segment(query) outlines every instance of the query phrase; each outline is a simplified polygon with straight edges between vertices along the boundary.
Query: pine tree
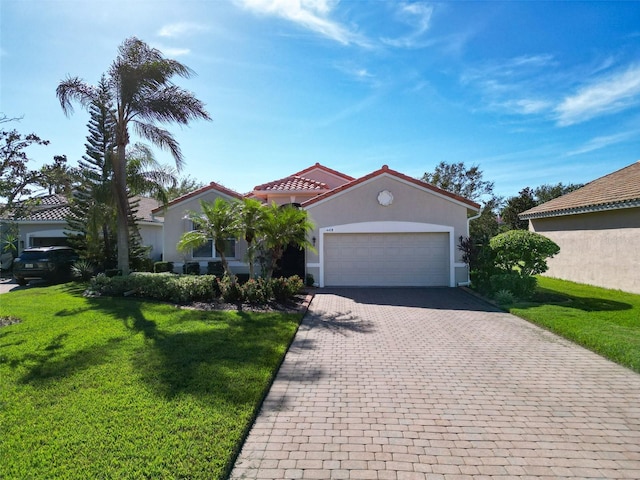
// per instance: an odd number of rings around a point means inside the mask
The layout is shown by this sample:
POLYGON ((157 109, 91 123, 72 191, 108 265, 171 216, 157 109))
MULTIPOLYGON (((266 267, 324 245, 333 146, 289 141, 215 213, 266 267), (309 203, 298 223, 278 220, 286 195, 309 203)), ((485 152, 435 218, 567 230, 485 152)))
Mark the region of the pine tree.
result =
POLYGON ((94 263, 103 269, 113 268, 117 262, 115 238, 116 212, 113 204, 112 181, 112 166, 111 159, 114 154, 115 126, 111 94, 105 78, 103 77, 97 87, 97 98, 89 107, 91 117, 87 125, 89 132, 85 146, 86 154, 79 162, 82 178, 80 186, 74 193, 70 214, 67 221, 71 230, 77 232, 69 236, 69 242, 79 252, 82 257, 94 263))

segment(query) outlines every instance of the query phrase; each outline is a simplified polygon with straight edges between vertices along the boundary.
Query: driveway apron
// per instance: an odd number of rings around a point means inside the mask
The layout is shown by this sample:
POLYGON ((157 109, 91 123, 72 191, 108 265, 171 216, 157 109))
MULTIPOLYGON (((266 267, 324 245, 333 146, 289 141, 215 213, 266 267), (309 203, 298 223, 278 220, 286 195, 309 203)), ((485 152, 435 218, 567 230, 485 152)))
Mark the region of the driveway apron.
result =
POLYGON ((230 478, 303 479, 364 479, 573 478, 640 479, 640 376, 512 315, 495 310, 459 289, 324 289, 317 293, 275 380, 237 460, 230 478))

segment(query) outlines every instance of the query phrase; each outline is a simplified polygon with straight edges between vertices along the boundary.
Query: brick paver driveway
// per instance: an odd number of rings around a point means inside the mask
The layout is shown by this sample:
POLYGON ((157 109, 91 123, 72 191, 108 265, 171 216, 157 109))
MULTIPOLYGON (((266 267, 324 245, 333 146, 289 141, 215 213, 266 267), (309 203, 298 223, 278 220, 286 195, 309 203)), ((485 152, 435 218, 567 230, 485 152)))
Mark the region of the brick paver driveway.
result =
POLYGON ((640 376, 513 316, 493 310, 457 289, 342 289, 317 293, 236 463, 230 478, 404 479, 519 478, 640 478, 640 376))

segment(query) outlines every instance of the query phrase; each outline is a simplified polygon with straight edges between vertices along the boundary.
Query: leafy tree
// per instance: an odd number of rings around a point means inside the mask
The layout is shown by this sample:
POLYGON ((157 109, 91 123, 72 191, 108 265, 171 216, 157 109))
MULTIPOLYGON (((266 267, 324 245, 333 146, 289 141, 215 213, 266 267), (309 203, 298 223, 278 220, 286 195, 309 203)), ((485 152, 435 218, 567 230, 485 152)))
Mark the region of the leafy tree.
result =
POLYGON ((551 240, 539 234, 525 230, 513 230, 500 234, 490 240, 490 246, 495 255, 495 263, 497 267, 508 273, 518 268, 522 276, 530 276, 543 273, 549 269, 545 259, 552 257, 557 254, 560 250, 559 246, 551 240))
POLYGON ((67 165, 67 159, 66 155, 55 155, 53 164, 44 165, 40 170, 38 175, 37 184, 47 190, 49 194, 61 194, 67 197, 71 195, 73 188, 79 183, 81 174, 78 169, 67 165))
POLYGON ((563 185, 561 182, 555 185, 549 184, 545 184, 535 188, 533 191, 534 196, 538 205, 549 201, 578 189, 584 186, 583 184, 575 184, 563 185))
POLYGON ((30 159, 24 150, 33 145, 48 145, 49 141, 42 139, 33 133, 25 135, 20 134, 17 130, 2 130, 0 133, 0 197, 5 199, 4 206, 0 206, 0 212, 12 208, 14 200, 23 195, 30 195, 32 190, 29 186, 36 185, 39 177, 39 173, 28 168, 27 164, 30 159))
POLYGON ((258 247, 263 252, 265 278, 270 279, 278 262, 282 257, 285 249, 290 245, 300 248, 313 248, 307 237, 308 232, 313 229, 313 225, 308 219, 307 212, 290 205, 280 206, 273 203, 265 208, 265 214, 260 225, 258 247))
POLYGON ((485 245, 488 243, 489 239, 496 235, 500 232, 500 225, 498 222, 497 213, 503 200, 499 197, 493 196, 486 201, 485 201, 481 209, 480 216, 469 223, 469 234, 475 243, 485 245))
MULTIPOLYGON (((177 142, 171 133, 160 127, 158 123, 174 122, 180 124, 187 124, 194 119, 210 119, 202 102, 189 92, 172 83, 171 79, 176 76, 187 78, 193 74, 192 70, 175 60, 165 58, 161 52, 133 36, 125 40, 119 48, 119 53, 108 71, 106 82, 114 100, 115 150, 112 160, 114 188, 117 210, 118 268, 125 274, 129 274, 129 229, 130 211, 127 187, 127 164, 126 149, 130 142, 130 126, 139 135, 159 147, 170 150, 179 169, 184 159, 177 142)), ((77 77, 70 77, 58 84, 56 92, 62 108, 67 115, 73 112, 72 101, 78 101, 85 109, 97 100, 98 90, 77 77)))
POLYGON ((517 216, 521 213, 529 209, 534 207, 538 204, 535 199, 533 190, 527 187, 520 191, 518 196, 515 196, 508 199, 506 205, 502 211, 502 220, 509 228, 514 229, 524 230, 528 229, 528 220, 522 220, 517 216))
POLYGON ((444 162, 440 162, 433 172, 427 172, 423 175, 422 180, 450 192, 477 202, 484 196, 493 196, 494 186, 494 182, 483 180, 483 173, 477 165, 468 167, 462 162, 448 164, 444 162))
POLYGON ((187 175, 178 179, 177 184, 173 186, 167 187, 167 197, 169 201, 196 190, 205 186, 205 184, 187 175))
POLYGON ((226 242, 232 238, 238 238, 241 233, 237 215, 238 207, 219 197, 213 202, 200 201, 201 212, 188 212, 187 217, 193 222, 194 230, 184 233, 177 245, 177 249, 182 252, 205 245, 212 240, 216 252, 220 259, 225 272, 234 283, 235 277, 229 268, 225 253, 226 242))

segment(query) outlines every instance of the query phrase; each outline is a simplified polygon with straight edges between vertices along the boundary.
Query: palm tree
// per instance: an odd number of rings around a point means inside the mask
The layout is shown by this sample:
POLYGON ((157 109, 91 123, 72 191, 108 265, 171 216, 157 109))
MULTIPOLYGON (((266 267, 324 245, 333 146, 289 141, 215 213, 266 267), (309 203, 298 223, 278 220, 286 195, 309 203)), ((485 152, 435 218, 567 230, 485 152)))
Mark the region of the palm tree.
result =
POLYGON ((239 227, 247 244, 247 258, 249 265, 249 278, 254 278, 255 270, 255 260, 257 251, 256 244, 256 238, 260 235, 266 211, 262 203, 255 199, 248 198, 244 198, 242 202, 238 204, 238 214, 239 227))
MULTIPOLYGON (((118 268, 126 275, 129 271, 129 207, 127 187, 127 166, 126 147, 130 143, 129 126, 133 128, 136 133, 158 147, 169 150, 174 158, 178 169, 182 166, 183 158, 179 145, 171 133, 157 125, 157 123, 172 122, 187 124, 194 119, 210 119, 202 102, 191 93, 173 84, 170 79, 176 75, 188 79, 194 72, 178 61, 165 58, 159 50, 152 48, 138 38, 132 37, 125 40, 119 48, 119 53, 108 72, 107 84, 115 100, 114 118, 116 155, 112 159, 117 208, 118 268)), ((70 77, 60 83, 55 91, 65 114, 73 113, 72 101, 77 101, 86 109, 97 99, 97 88, 76 77, 70 77)))
POLYGON ((200 201, 201 212, 189 212, 187 218, 193 222, 194 230, 184 233, 177 245, 177 249, 182 252, 205 245, 212 240, 216 252, 220 259, 225 272, 235 284, 235 278, 228 265, 225 254, 226 242, 230 239, 239 237, 242 233, 237 219, 237 208, 232 204, 221 198, 217 198, 214 202, 200 201))
POLYGON ((264 209, 264 216, 261 222, 259 233, 260 237, 259 244, 266 256, 266 278, 270 279, 278 262, 282 257, 285 250, 290 244, 300 248, 314 249, 307 237, 308 232, 313 229, 313 225, 308 219, 307 212, 290 205, 280 206, 273 203, 264 209))

